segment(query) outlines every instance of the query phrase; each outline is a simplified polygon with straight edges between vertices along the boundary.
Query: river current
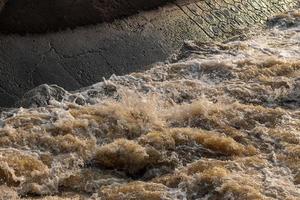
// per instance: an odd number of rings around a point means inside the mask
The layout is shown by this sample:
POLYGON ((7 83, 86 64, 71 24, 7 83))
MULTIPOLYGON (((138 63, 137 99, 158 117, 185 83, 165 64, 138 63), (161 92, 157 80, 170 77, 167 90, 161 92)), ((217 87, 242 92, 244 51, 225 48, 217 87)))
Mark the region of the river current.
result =
POLYGON ((69 92, 57 86, 44 85, 29 93, 19 102, 21 108, 2 110, 0 117, 0 199, 85 199, 118 200, 255 200, 261 199, 274 200, 300 200, 300 14, 299 9, 273 17, 264 27, 251 28, 223 43, 204 43, 197 41, 187 41, 179 52, 171 56, 167 62, 154 64, 150 70, 123 76, 113 76, 109 79, 78 91, 69 92), (53 95, 42 97, 40 91, 46 91, 53 95))

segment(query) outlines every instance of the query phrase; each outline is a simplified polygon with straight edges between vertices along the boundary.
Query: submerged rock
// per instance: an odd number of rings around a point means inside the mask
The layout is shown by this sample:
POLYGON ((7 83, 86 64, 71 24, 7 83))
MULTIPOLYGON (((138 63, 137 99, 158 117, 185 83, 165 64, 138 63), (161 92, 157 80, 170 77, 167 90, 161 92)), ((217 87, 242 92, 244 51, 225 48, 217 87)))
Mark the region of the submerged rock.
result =
POLYGON ((61 102, 67 97, 68 93, 67 91, 60 87, 56 85, 51 85, 43 84, 31 90, 25 94, 24 95, 17 104, 18 107, 30 108, 31 107, 41 107, 49 105, 51 101, 54 101, 61 102))
POLYGON ((276 16, 272 18, 267 21, 268 26, 273 27, 288 28, 296 27, 300 25, 300 15, 299 11, 291 11, 293 12, 284 13, 286 14, 276 15, 276 16))

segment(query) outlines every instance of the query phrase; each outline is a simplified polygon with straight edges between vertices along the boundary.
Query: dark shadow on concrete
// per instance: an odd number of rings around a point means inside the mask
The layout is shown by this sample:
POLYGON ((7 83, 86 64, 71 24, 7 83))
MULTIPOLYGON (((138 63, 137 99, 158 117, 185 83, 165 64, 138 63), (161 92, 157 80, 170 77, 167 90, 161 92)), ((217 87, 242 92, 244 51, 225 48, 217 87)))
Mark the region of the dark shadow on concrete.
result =
MULTIPOLYGON (((56 84, 68 90, 75 90, 102 81, 104 77, 108 78, 113 74, 122 75, 137 71, 146 69, 148 65, 158 61, 163 61, 175 51, 181 47, 185 40, 197 40, 203 42, 209 42, 213 40, 223 41, 238 33, 240 29, 247 28, 254 24, 263 23, 270 16, 284 11, 296 5, 299 0, 257 0, 253 1, 237 0, 232 1, 218 0, 178 0, 174 3, 166 4, 162 8, 141 12, 135 15, 108 23, 79 27, 75 29, 41 34, 0 34, 0 106, 12 106, 27 91, 41 84, 56 84)), ((159 5, 163 1, 155 1, 129 0, 138 3, 125 5, 116 0, 114 4, 108 4, 112 1, 87 1, 79 0, 75 1, 59 0, 10 0, 1 17, 6 15, 13 21, 1 21, 0 26, 2 31, 15 32, 29 31, 40 32, 57 29, 71 25, 77 26, 81 23, 91 23, 87 20, 94 20, 92 16, 98 13, 102 20, 112 20, 116 17, 120 17, 135 12, 140 9, 146 9, 159 5), (95 7, 97 2, 102 4, 116 5, 109 9, 101 11, 101 7, 95 7), (37 7, 41 7, 47 13, 37 12, 37 7), (104 18, 106 12, 111 12, 111 18, 104 18), (127 9, 125 13, 115 11, 121 8, 127 9), (156 4, 141 4, 141 2, 156 2, 156 4), (78 15, 83 8, 84 12, 78 15), (58 21, 62 22, 56 27, 58 21), (53 9, 58 7, 62 10, 53 9)))
POLYGON ((69 28, 74 28, 78 26, 88 25, 106 22, 111 22, 114 20, 135 14, 143 10, 147 10, 155 8, 173 0, 9 0, 7 3, 0 16, 0 32, 8 34, 13 33, 25 34, 26 33, 41 33, 57 31, 69 28))

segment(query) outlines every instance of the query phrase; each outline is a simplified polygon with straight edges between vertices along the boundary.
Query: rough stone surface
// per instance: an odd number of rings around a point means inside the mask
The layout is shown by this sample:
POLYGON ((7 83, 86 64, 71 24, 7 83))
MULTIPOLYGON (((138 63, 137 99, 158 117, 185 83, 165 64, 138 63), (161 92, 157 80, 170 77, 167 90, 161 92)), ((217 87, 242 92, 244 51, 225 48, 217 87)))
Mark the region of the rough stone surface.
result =
POLYGON ((66 91, 62 88, 58 86, 54 85, 48 86, 50 85, 44 84, 33 89, 26 93, 25 94, 18 103, 19 108, 20 107, 40 107, 44 106, 49 105, 50 101, 61 101, 64 99, 68 92, 66 91))
POLYGON ((0 106, 11 106, 27 91, 41 84, 56 84, 70 90, 74 90, 101 81, 103 77, 108 77, 113 74, 120 75, 135 71, 142 70, 151 63, 164 60, 183 44, 184 40, 208 41, 213 40, 223 40, 235 35, 237 31, 256 23, 263 23, 271 14, 279 13, 297 4, 298 0, 241 0, 237 1, 225 0, 180 0, 169 4, 160 9, 144 12, 125 19, 117 20, 112 23, 108 23, 51 33, 35 35, 0 35, 0 106))

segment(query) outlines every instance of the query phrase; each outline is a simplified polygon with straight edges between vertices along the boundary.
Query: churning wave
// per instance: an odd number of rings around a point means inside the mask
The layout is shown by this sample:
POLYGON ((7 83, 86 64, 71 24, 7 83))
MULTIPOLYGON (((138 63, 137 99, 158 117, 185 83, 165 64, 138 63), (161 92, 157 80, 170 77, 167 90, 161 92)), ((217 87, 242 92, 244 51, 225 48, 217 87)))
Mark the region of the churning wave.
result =
POLYGON ((275 17, 269 20, 267 26, 232 39, 224 43, 204 43, 193 41, 187 41, 179 53, 173 56, 165 63, 158 63, 149 71, 122 76, 113 76, 109 79, 78 91, 69 92, 57 86, 43 85, 27 93, 19 103, 23 108, 5 110, 1 111, 0 130, 0 199, 53 199, 150 200, 190 200, 199 199, 208 200, 229 199, 233 200, 282 199, 300 199, 300 38, 300 14, 298 9, 275 17))

